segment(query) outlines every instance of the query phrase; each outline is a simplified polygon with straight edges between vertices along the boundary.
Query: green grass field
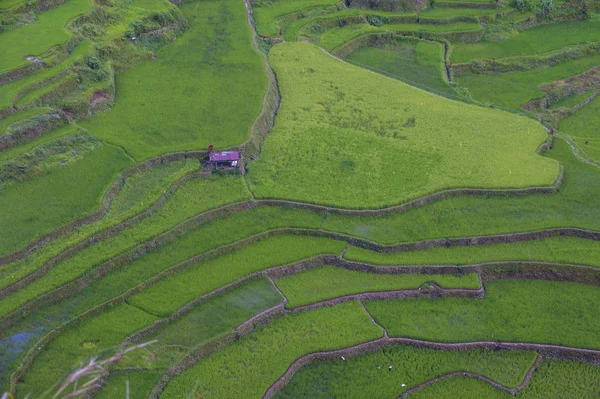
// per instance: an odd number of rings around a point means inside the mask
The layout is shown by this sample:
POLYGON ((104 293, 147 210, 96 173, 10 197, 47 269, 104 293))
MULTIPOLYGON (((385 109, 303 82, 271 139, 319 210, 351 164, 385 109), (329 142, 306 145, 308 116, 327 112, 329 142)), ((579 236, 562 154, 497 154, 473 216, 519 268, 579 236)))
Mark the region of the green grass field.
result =
POLYGON ((0 109, 4 109, 11 105, 17 95, 26 90, 30 90, 37 85, 41 84, 47 80, 56 80, 60 74, 71 68, 74 63, 90 52, 92 44, 90 41, 83 41, 75 46, 68 58, 56 66, 44 68, 33 73, 24 76, 20 78, 7 83, 0 84, 0 109))
POLYGON ((532 231, 566 226, 600 230, 600 221, 596 216, 600 211, 600 170, 594 166, 585 164, 575 158, 567 144, 561 140, 555 140, 551 151, 545 154, 561 162, 565 169, 564 180, 558 193, 550 195, 542 194, 512 197, 494 196, 465 196, 443 199, 422 207, 417 207, 401 213, 377 217, 352 217, 329 214, 323 228, 327 230, 340 232, 378 242, 390 244, 400 242, 412 242, 443 237, 449 238, 532 231))
POLYGON ((498 111, 488 110, 440 98, 402 83, 333 59, 314 46, 302 43, 293 44, 285 43, 271 49, 270 61, 278 75, 283 100, 274 129, 265 141, 260 159, 250 164, 248 178, 256 197, 291 199, 353 208, 380 207, 399 203, 444 189, 481 187, 498 189, 551 185, 557 176, 558 164, 552 160, 536 156, 535 149, 546 138, 543 128, 530 120, 498 111), (436 128, 436 122, 444 120, 444 129, 436 128), (377 99, 377 103, 365 101, 370 96, 377 99), (480 129, 487 129, 487 136, 479 134, 480 129), (527 163, 528 168, 516 167, 527 163))
POLYGON ((17 249, 29 241, 61 224, 90 212, 97 208, 105 191, 116 177, 118 171, 130 166, 132 162, 120 148, 105 144, 98 147, 79 162, 67 167, 57 168, 45 175, 13 185, 5 190, 0 197, 0 207, 3 211, 2 228, 3 233, 0 237, 0 253, 7 253, 17 249), (25 203, 22 198, 28 198, 25 203))
POLYGON ((63 379, 67 377, 69 372, 79 366, 80 362, 95 356, 103 355, 105 359, 118 351, 118 346, 125 337, 155 320, 153 316, 125 304, 121 304, 98 317, 81 322, 76 328, 67 330, 45 348, 32 364, 24 381, 20 382, 17 388, 17 396, 22 397, 30 393, 34 396, 38 397, 56 390, 63 379))
POLYGON ((37 20, 35 23, 7 31, 0 35, 0 46, 3 50, 3 55, 0 59, 0 73, 25 65, 30 62, 24 59, 27 56, 39 56, 53 46, 61 44, 65 42, 70 38, 70 34, 65 30, 65 25, 73 18, 86 12, 92 7, 92 3, 87 0, 70 0, 57 7, 37 15, 37 20))
POLYGON ((250 31, 246 23, 246 12, 243 2, 228 0, 224 1, 197 1, 184 5, 181 10, 191 24, 189 30, 172 44, 163 47, 156 52, 156 59, 139 64, 117 76, 117 94, 115 107, 108 112, 81 122, 83 126, 99 139, 121 146, 139 162, 147 158, 165 153, 183 150, 205 150, 211 143, 217 148, 226 148, 241 144, 249 137, 249 127, 260 111, 266 87, 266 80, 261 59, 251 46, 250 31))
POLYGON ((345 255, 346 259, 382 265, 439 265, 470 264, 501 261, 535 261, 555 263, 565 263, 600 266, 600 244, 596 241, 574 238, 558 237, 540 240, 502 244, 461 247, 443 247, 411 252, 400 252, 392 254, 384 254, 355 247, 351 247, 345 255))
POLYGON ((592 364, 561 360, 544 359, 536 371, 531 381, 517 397, 526 398, 552 398, 552 399, 564 397, 566 391, 574 397, 594 397, 600 390, 600 367, 592 364))
POLYGON ((483 381, 464 376, 458 376, 437 382, 410 396, 422 399, 429 398, 475 399, 484 397, 491 399, 511 398, 513 396, 507 392, 498 389, 483 381))
POLYGON ((474 43, 454 43, 452 53, 452 62, 457 63, 468 62, 473 59, 482 58, 489 59, 538 54, 560 49, 571 45, 589 42, 598 40, 597 32, 600 27, 600 18, 583 21, 574 21, 544 25, 520 32, 509 40, 485 41, 474 43))
POLYGON ((339 5, 341 9, 341 3, 337 0, 278 0, 271 3, 268 3, 263 6, 253 7, 253 12, 258 29, 258 34, 268 36, 277 36, 279 32, 279 28, 284 28, 275 22, 279 17, 295 14, 299 16, 313 8, 339 5))
POLYGON ((242 391, 246 397, 260 397, 267 389, 287 368, 296 358, 312 352, 340 348, 378 338, 382 332, 379 328, 370 323, 368 317, 357 302, 351 302, 340 305, 288 316, 261 327, 248 336, 205 358, 179 376, 168 385, 162 396, 167 397, 185 397, 195 388, 197 379, 201 381, 193 394, 197 397, 231 397, 242 391))
POLYGON ((274 282, 288 300, 287 307, 292 308, 328 299, 365 292, 388 291, 397 290, 416 289, 427 283, 433 282, 444 288, 456 288, 479 289, 479 282, 476 274, 469 274, 460 276, 448 275, 416 275, 406 274, 392 275, 357 272, 330 266, 321 266, 321 267, 279 279, 274 282))
POLYGON ((456 94, 454 90, 450 87, 444 75, 443 58, 443 48, 441 44, 422 41, 407 41, 400 44, 387 46, 382 48, 362 47, 349 54, 346 59, 363 67, 369 67, 378 72, 383 71, 438 91, 451 94, 456 94))
MULTIPOLYGON (((193 179, 177 191, 172 201, 168 201, 159 211, 130 228, 123 231, 119 234, 71 257, 60 263, 41 278, 2 301, 0 305, 0 314, 4 314, 41 294, 68 282, 123 251, 155 236, 164 231, 168 227, 173 227, 188 218, 199 213, 225 204, 242 200, 247 198, 247 193, 238 176, 232 176, 224 178, 193 179), (237 192, 232 187, 234 182, 238 183, 237 192)), ((6 276, 9 280, 14 280, 15 276, 6 276)))
POLYGON ((598 331, 599 322, 595 316, 597 305, 599 287, 568 283, 522 280, 502 280, 485 282, 485 297, 481 300, 458 298, 414 299, 366 302, 366 306, 377 322, 385 328, 391 336, 408 337, 433 341, 456 342, 483 341, 532 342, 596 349, 600 346, 593 331, 598 331))
POLYGON ((527 352, 472 350, 460 352, 450 352, 416 348, 402 345, 388 347, 347 359, 315 363, 305 367, 295 374, 291 382, 278 394, 276 398, 359 398, 367 396, 371 398, 387 398, 396 397, 406 390, 439 376, 456 371, 465 371, 481 375, 511 387, 518 386, 535 360, 535 353, 527 352), (392 370, 387 369, 391 364, 392 370))
POLYGON ((433 32, 437 33, 454 32, 468 32, 481 30, 481 26, 476 23, 459 22, 454 24, 444 25, 422 24, 413 23, 401 24, 386 24, 378 27, 367 24, 349 25, 341 28, 337 27, 328 30, 324 33, 318 36, 318 45, 328 51, 333 51, 338 47, 351 40, 368 33, 385 32, 433 32))
POLYGON ((549 83, 588 71, 600 64, 600 55, 594 55, 559 64, 546 69, 523 72, 511 72, 495 74, 469 74, 456 77, 456 82, 468 88, 474 99, 505 107, 518 109, 529 100, 542 98, 547 94, 538 87, 543 83, 549 83))
MULTIPOLYGON (((555 2, 556 13, 537 27, 517 32, 541 5, 528 3, 532 11, 517 13, 518 4, 473 0, 473 4, 402 4, 406 12, 389 12, 389 1, 287 0, 195 0, 180 2, 165 0, 0 0, 0 75, 11 82, 0 83, 0 134, 12 147, 0 151, 0 394, 11 390, 15 399, 52 398, 64 378, 93 358, 105 359, 133 342, 158 341, 128 354, 111 366, 96 394, 76 397, 122 398, 146 398, 168 379, 162 398, 259 398, 299 358, 310 353, 338 349, 389 336, 458 343, 478 341, 546 343, 599 350, 598 286, 578 283, 581 273, 560 274, 561 281, 542 280, 563 266, 540 266, 526 279, 493 279, 504 269, 485 265, 481 278, 475 273, 438 274, 418 266, 471 264, 528 261, 580 265, 592 274, 600 265, 599 241, 562 237, 488 245, 442 246, 418 251, 383 253, 361 249, 355 238, 383 245, 533 231, 563 227, 600 231, 600 168, 573 155, 572 140, 600 162, 599 99, 558 121, 595 91, 592 75, 559 88, 559 82, 599 66, 599 6, 590 1, 587 20, 557 21, 582 9, 582 3, 555 2), (152 166, 144 161, 180 151, 205 150, 212 143, 216 149, 243 149, 242 173, 212 172, 203 159, 187 158, 152 166), (536 67, 561 55, 573 59, 536 71, 476 75, 457 73, 456 84, 447 82, 445 61, 458 63, 505 58, 500 64, 536 67), (360 293, 419 289, 431 294, 405 299, 342 303, 303 311, 297 307, 360 293), (503 106, 517 111, 524 102, 545 96, 539 85, 552 82, 551 110, 534 110, 560 132, 552 139, 535 119, 495 109, 503 106), (319 255, 378 265, 414 265, 410 274, 376 274, 320 264, 319 255), (116 191, 121 187, 102 217, 38 243, 40 237, 98 209, 109 187, 116 191), (359 211, 385 208, 453 189, 481 189, 475 196, 449 192, 448 197, 382 216, 359 211), (485 291, 482 299, 434 294, 432 283, 446 289, 478 290, 483 279, 485 291), (506 195, 505 189, 552 188, 559 176, 565 178, 553 194, 506 195), (266 277, 265 270, 309 260, 318 267, 290 268, 286 277, 266 277), (29 64, 25 56, 41 57, 44 67, 18 77, 13 72, 29 64), (209 354, 191 358, 221 341, 230 342, 209 354), (29 247, 32 251, 15 260, 5 256, 29 247), (326 237, 325 231, 348 235, 338 240, 326 237), (185 366, 182 375, 171 374, 178 365, 185 366), (486 106, 468 103, 469 94, 486 106), (447 99, 454 94, 465 97, 464 102, 447 99), (356 210, 344 215, 331 207, 356 210), (570 89, 587 92, 565 97, 570 89), (264 198, 298 203, 261 202, 264 198), (271 308, 265 319, 252 318, 271 308), (309 210, 302 203, 324 206, 309 210)), ((399 345, 303 366, 276 397, 392 398, 443 374, 464 371, 479 374, 514 390, 538 357, 534 352, 469 349, 450 352, 399 345)), ((599 365, 544 358, 525 389, 515 395, 522 398, 595 397, 599 391, 599 365)), ((507 397, 506 393, 476 379, 456 376, 430 385, 413 396, 443 398, 507 397)), ((59 396, 88 386, 80 379, 59 396)))

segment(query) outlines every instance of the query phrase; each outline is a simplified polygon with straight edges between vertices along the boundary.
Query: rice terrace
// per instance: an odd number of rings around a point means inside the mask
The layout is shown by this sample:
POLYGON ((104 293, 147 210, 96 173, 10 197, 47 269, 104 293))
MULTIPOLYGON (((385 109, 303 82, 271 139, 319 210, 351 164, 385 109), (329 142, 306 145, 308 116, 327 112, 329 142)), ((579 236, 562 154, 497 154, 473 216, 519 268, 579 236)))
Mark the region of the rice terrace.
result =
POLYGON ((0 0, 0 399, 74 398, 123 399, 190 398, 600 398, 600 0, 0 0))

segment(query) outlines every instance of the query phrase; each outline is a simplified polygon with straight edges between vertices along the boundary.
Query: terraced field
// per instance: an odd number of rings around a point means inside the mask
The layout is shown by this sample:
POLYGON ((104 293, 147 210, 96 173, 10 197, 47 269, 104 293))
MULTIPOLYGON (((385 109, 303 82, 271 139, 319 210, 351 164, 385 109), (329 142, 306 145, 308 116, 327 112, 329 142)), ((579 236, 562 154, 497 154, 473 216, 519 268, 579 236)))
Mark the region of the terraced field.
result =
POLYGON ((123 1, 0 0, 0 390, 6 398, 230 398, 234 397, 453 398, 594 398, 600 394, 600 278, 600 135, 598 128, 600 77, 600 2, 546 2, 355 0, 145 0, 123 1), (215 161, 213 152, 237 151, 237 162, 215 161))

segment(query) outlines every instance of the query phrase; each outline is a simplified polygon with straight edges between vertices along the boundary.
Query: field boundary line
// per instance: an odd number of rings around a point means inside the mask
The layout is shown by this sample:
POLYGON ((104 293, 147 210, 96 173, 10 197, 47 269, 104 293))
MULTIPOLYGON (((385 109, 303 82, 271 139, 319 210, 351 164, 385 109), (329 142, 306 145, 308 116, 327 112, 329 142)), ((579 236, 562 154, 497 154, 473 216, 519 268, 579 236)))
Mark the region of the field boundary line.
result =
POLYGON ((509 388, 504 386, 493 380, 482 375, 463 371, 453 372, 440 376, 436 377, 409 389, 399 396, 398 399, 405 399, 410 396, 410 395, 420 391, 428 386, 445 379, 452 378, 458 376, 465 376, 481 380, 498 389, 504 390, 514 396, 525 388, 529 382, 533 374, 539 365, 543 357, 540 353, 537 353, 536 359, 526 374, 522 382, 515 388, 509 388))
POLYGON ((540 355, 555 358, 573 360, 595 364, 600 364, 600 350, 583 349, 565 346, 531 343, 476 341, 471 342, 455 343, 428 341, 418 339, 395 337, 385 337, 341 349, 309 353, 298 358, 289 366, 285 373, 278 378, 266 391, 263 398, 271 398, 287 385, 295 373, 304 366, 312 363, 336 360, 342 357, 349 358, 390 346, 403 344, 418 348, 452 351, 462 351, 474 349, 509 350, 535 351, 540 355))
MULTIPOLYGON (((147 327, 127 337, 125 342, 134 342, 178 317, 207 299, 236 287, 244 282, 265 276, 275 278, 304 271, 324 264, 362 271, 380 273, 431 274, 454 274, 459 270, 481 273, 483 268, 490 266, 496 268, 503 266, 509 269, 510 275, 506 278, 519 278, 520 274, 527 273, 527 266, 544 268, 549 265, 541 262, 498 262, 460 267, 454 266, 426 266, 422 267, 400 266, 377 266, 341 260, 334 255, 320 255, 283 266, 275 266, 245 276, 195 299, 183 306, 166 318, 159 319, 147 327), (511 271, 517 263, 526 269, 511 271)), ((42 337, 27 353, 17 369, 11 374, 10 381, 11 393, 15 390, 18 382, 29 368, 33 360, 42 349, 65 329, 71 325, 98 314, 115 305, 123 302, 129 297, 163 279, 174 272, 204 260, 210 260, 223 253, 227 253, 225 247, 221 247, 208 253, 201 254, 175 265, 131 288, 124 293, 100 304, 82 313, 52 330, 42 337)), ((600 281, 596 278, 598 268, 589 268, 572 265, 563 265, 551 264, 565 268, 586 270, 589 274, 588 279, 595 285, 600 285, 600 281)), ((550 276, 562 281, 586 282, 577 274, 567 271, 564 275, 555 271, 550 276)), ((278 308, 282 311, 268 313, 269 317, 278 317, 291 312, 285 310, 281 303, 278 308)), ((535 274, 524 278, 557 280, 546 275, 535 274)), ((229 251, 241 248, 240 242, 229 245, 229 251)), ((491 279, 503 278, 503 275, 493 274, 491 279)), ((484 270, 483 280, 487 279, 487 275, 484 270)), ((26 309, 21 312, 27 313, 26 309)), ((319 307, 328 305, 323 304, 319 307)))
MULTIPOLYGON (((486 245, 497 243, 508 243, 541 239, 562 236, 575 237, 593 240, 600 240, 600 232, 569 228, 545 230, 529 233, 519 233, 467 238, 426 240, 421 242, 386 245, 382 245, 343 234, 319 230, 299 228, 279 228, 265 231, 223 246, 196 255, 165 270, 170 270, 174 267, 183 264, 187 265, 198 262, 209 254, 230 251, 270 237, 289 234, 323 237, 344 241, 353 246, 384 253, 406 252, 440 247, 486 245)), ((3 325, 2 330, 13 324, 19 319, 18 315, 25 315, 65 296, 81 291, 90 283, 95 281, 123 264, 131 262, 141 257, 149 251, 173 242, 176 238, 169 238, 170 233, 184 234, 188 230, 180 228, 185 222, 196 226, 195 222, 203 224, 220 214, 218 209, 201 214, 178 225, 154 238, 144 242, 135 247, 126 250, 114 257, 103 262, 72 280, 62 285, 41 294, 17 307, 0 318, 3 325)), ((406 269, 420 269, 422 274, 429 269, 439 270, 445 267, 450 267, 455 270, 459 268, 466 270, 473 269, 473 265, 437 265, 414 265, 410 266, 402 265, 406 269)), ((378 266, 358 262, 335 258, 347 268, 366 268, 377 270, 378 266)), ((552 265, 552 262, 532 262, 515 260, 495 262, 499 266, 507 264, 515 265, 536 264, 552 265)), ((227 206, 229 212, 234 212, 239 206, 244 206, 248 202, 243 202, 227 206)), ((567 265, 571 267, 598 269, 592 266, 578 265, 567 265)), ((388 266, 380 266, 379 269, 396 270, 388 266)), ((493 264, 488 262, 484 264, 493 264)))
POLYGON ((436 377, 414 387, 406 391, 399 396, 398 395, 398 399, 403 399, 407 398, 411 395, 418 392, 427 387, 437 382, 459 376, 463 376, 479 380, 484 382, 490 385, 495 388, 499 389, 508 393, 514 396, 517 390, 506 387, 491 379, 483 376, 479 374, 469 372, 461 371, 456 372, 452 372, 436 377))
MULTIPOLYGON (((431 284, 432 288, 428 289, 417 288, 415 289, 398 289, 367 291, 340 296, 290 308, 285 308, 288 313, 295 313, 313 310, 323 307, 329 307, 350 301, 357 301, 362 304, 365 301, 374 301, 411 298, 426 297, 438 298, 441 297, 452 297, 475 298, 479 299, 484 297, 484 289, 478 289, 459 288, 449 289, 445 289, 440 287, 436 284, 431 284)), ((385 328, 378 324, 365 307, 365 310, 373 323, 382 328, 383 332, 387 335, 385 328)))

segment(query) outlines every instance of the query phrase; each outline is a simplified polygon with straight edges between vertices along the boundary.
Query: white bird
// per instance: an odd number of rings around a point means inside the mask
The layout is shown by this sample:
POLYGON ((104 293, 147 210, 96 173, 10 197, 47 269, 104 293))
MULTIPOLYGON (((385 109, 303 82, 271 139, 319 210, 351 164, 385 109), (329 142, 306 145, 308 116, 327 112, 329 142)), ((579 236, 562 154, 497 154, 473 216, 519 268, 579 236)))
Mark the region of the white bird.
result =
POLYGON ((343 356, 341 356, 341 360, 345 361, 345 357, 343 356))
POLYGON ((406 384, 402 383, 404 384, 401 384, 402 387, 406 387, 406 384))

